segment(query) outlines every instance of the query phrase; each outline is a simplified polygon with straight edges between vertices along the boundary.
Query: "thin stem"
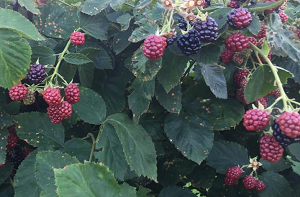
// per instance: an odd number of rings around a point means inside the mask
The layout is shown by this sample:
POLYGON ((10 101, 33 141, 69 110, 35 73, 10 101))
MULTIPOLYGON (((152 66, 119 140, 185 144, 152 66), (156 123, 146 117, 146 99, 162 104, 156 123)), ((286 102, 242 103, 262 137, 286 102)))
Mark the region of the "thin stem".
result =
POLYGON ((105 123, 107 122, 105 120, 101 125, 99 130, 98 135, 96 139, 96 143, 98 143, 101 135, 103 131, 105 123))
POLYGON ((191 62, 189 66, 181 78, 181 80, 179 81, 181 81, 185 78, 187 74, 189 74, 192 67, 194 66, 195 62, 194 60, 193 62, 191 62))
POLYGON ((274 102, 273 104, 268 107, 268 109, 270 109, 274 107, 282 98, 283 97, 278 97, 274 102))
POLYGON ((260 65, 263 65, 262 61, 260 59, 257 51, 255 51, 255 53, 256 57, 259 62, 260 65))
POLYGON ((92 162, 92 159, 94 154, 96 143, 94 135, 90 133, 88 133, 88 136, 90 136, 92 140, 93 144, 92 142, 92 147, 89 159, 90 162, 92 162))
POLYGON ((300 106, 300 103, 295 101, 291 99, 290 98, 289 102, 293 103, 299 106, 300 106))

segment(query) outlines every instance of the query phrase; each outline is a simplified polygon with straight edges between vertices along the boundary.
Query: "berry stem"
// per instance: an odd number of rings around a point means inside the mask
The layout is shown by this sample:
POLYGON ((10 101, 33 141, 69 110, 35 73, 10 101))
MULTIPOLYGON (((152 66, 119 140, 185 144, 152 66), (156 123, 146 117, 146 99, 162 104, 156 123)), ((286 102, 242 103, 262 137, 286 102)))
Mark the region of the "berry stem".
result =
POLYGON ((283 100, 284 110, 285 112, 287 109, 287 102, 289 99, 286 94, 283 88, 283 86, 280 79, 278 74, 278 70, 276 68, 270 60, 267 55, 266 55, 257 47, 250 42, 249 43, 252 47, 257 55, 258 52, 265 60, 269 66, 271 70, 272 71, 275 78, 275 80, 280 91, 282 102, 283 100))
POLYGON ((281 96, 277 98, 272 105, 269 106, 268 109, 272 109, 282 98, 281 96))
POLYGON ((92 133, 88 133, 87 137, 91 137, 92 141, 92 146, 90 155, 89 160, 91 162, 92 162, 92 158, 94 154, 96 143, 96 141, 94 135, 92 133))

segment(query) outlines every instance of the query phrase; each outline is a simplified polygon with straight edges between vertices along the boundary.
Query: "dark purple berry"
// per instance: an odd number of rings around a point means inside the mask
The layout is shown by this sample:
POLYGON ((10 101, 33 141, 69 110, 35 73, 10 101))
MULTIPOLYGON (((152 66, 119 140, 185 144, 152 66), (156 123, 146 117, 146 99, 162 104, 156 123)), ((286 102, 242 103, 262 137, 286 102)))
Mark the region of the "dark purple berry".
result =
POLYGON ((178 46, 181 50, 183 54, 188 55, 196 54, 201 48, 201 42, 199 38, 200 36, 198 32, 194 29, 192 29, 187 33, 180 36, 177 41, 178 45, 178 46))
POLYGON ((273 136, 275 137, 276 141, 280 143, 281 145, 281 146, 285 147, 293 143, 295 143, 300 141, 300 138, 292 138, 285 135, 281 130, 278 124, 275 122, 272 128, 273 130, 273 136))
POLYGON ((28 79, 31 84, 38 84, 42 82, 45 78, 46 76, 45 67, 43 65, 39 64, 34 64, 32 65, 31 65, 29 70, 28 73, 28 79))
POLYGON ((218 36, 219 31, 218 30, 218 25, 213 18, 209 17, 206 17, 208 18, 204 21, 200 20, 197 20, 196 25, 195 23, 194 29, 198 31, 200 40, 202 43, 207 42, 211 42, 216 40, 218 36))

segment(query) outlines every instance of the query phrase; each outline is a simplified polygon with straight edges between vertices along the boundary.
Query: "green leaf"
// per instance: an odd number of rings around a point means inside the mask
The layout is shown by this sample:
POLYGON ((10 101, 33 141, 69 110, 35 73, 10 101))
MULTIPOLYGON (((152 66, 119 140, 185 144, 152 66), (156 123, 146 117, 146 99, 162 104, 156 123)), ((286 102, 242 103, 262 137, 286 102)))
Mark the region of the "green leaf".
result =
POLYGON ((181 113, 179 116, 174 114, 169 114, 165 120, 164 129, 169 139, 178 149, 184 156, 193 161, 199 164, 205 159, 212 148, 213 144, 214 135, 210 125, 200 117, 190 114, 181 113))
POLYGON ((201 70, 201 72, 207 85, 211 88, 210 89, 212 92, 217 98, 226 99, 228 98, 226 80, 224 76, 223 70, 218 66, 208 64, 206 65, 202 65, 201 70))
MULTIPOLYGON (((6 29, 1 29, 1 25, 0 26, 0 55, 1 53, 0 62, 0 86, 5 88, 9 88, 14 85, 19 84, 20 80, 24 78, 30 65, 31 51, 29 43, 18 34, 10 30, 6 29)), ((0 9, 0 24, 1 24, 1 12, 5 9, 0 9)), ((7 17, 9 16, 4 16, 7 17)))
POLYGON ((216 169, 217 172, 220 173, 225 174, 227 169, 230 167, 238 165, 241 166, 248 164, 249 162, 247 150, 246 148, 238 144, 233 142, 221 141, 216 141, 213 147, 206 160, 208 165, 216 169))
POLYGON ((190 189, 186 188, 184 188, 176 186, 172 186, 170 187, 164 188, 160 193, 158 197, 196 197, 196 195, 191 192, 190 189))
POLYGON ((77 138, 73 138, 73 139, 66 141, 63 146, 64 147, 63 151, 68 154, 72 156, 75 156, 78 160, 82 162, 89 159, 89 156, 92 146, 90 143, 84 140, 77 138))
POLYGON ((265 183, 266 187, 263 191, 259 192, 259 196, 262 197, 276 197, 289 196, 293 196, 293 192, 289 184, 285 178, 279 174, 274 172, 264 172, 260 177, 261 180, 265 183))
POLYGON ((35 173, 35 167, 36 157, 37 151, 32 151, 29 156, 25 158, 25 159, 18 168, 17 172, 14 178, 15 197, 22 197, 26 196, 27 197, 39 197, 40 195, 41 190, 37 183, 37 181, 34 175, 35 173))
POLYGON ((180 79, 182 76, 187 66, 187 64, 189 60, 189 58, 185 56, 177 56, 168 50, 165 50, 162 62, 162 67, 158 73, 157 76, 158 81, 162 84, 164 88, 167 93, 173 88, 179 84, 180 79))
POLYGON ((181 86, 177 85, 179 86, 174 87, 171 91, 167 93, 161 84, 157 84, 156 89, 156 98, 163 107, 168 111, 172 113, 176 113, 179 114, 182 108, 182 104, 181 103, 182 97, 181 86))
POLYGON ((32 49, 32 55, 31 60, 34 64, 39 58, 39 63, 43 65, 54 65, 56 61, 56 57, 53 50, 52 49, 45 46, 33 46, 32 49))
POLYGON ((219 58, 221 53, 221 48, 217 45, 209 44, 211 45, 209 45, 202 47, 199 53, 197 53, 196 58, 197 63, 202 64, 217 64, 219 58))
POLYGON ((107 167, 99 164, 88 162, 83 163, 85 164, 74 164, 70 165, 63 169, 54 169, 55 177, 55 181, 58 188, 57 191, 59 196, 68 197, 120 197, 121 191, 121 187, 120 187, 107 167), (70 187, 73 190, 70 193, 70 187))
POLYGON ((81 96, 80 101, 76 104, 73 105, 73 107, 76 112, 81 118, 83 120, 88 123, 93 124, 101 124, 104 119, 105 119, 106 115, 106 106, 101 96, 92 90, 87 88, 82 87, 80 88, 81 96))
POLYGON ((77 66, 79 75, 79 78, 82 86, 87 87, 91 87, 93 82, 94 76, 94 67, 93 63, 87 63, 89 64, 79 65, 77 66))
MULTIPOLYGON (((6 162, 4 167, 3 165, 0 169, 0 186, 3 183, 9 178, 11 174, 13 169, 13 165, 8 162, 6 162)), ((4 164, 1 162, 0 160, 0 164, 4 164)), ((0 133, 1 135, 1 131, 0 129, 0 133)), ((1 144, 1 140, 0 142, 1 144)))
POLYGON ((36 155, 36 159, 35 170, 36 170, 35 175, 38 184, 45 194, 46 193, 50 196, 54 197, 57 196, 55 182, 54 173, 53 169, 58 168, 63 168, 68 165, 78 163, 80 162, 75 158, 72 158, 71 156, 67 154, 63 154, 57 151, 56 152, 50 151, 41 151, 36 155))
POLYGON ((135 187, 133 187, 127 184, 128 183, 123 183, 121 186, 121 196, 124 197, 129 197, 127 196, 133 197, 137 197, 136 194, 136 192, 135 187))
POLYGON ((138 78, 142 81, 151 81, 156 75, 161 68, 162 66, 162 61, 161 57, 159 60, 150 60, 144 56, 142 49, 141 48, 137 50, 132 57, 132 59, 127 59, 125 62, 125 66, 138 78))
POLYGON ((151 195, 152 196, 148 195, 151 191, 151 189, 146 188, 142 186, 139 186, 139 188, 137 192, 137 197, 155 197, 151 195))
POLYGON ((129 108, 132 110, 133 114, 133 119, 135 122, 139 122, 140 116, 145 113, 148 109, 153 96, 154 96, 155 84, 155 80, 143 82, 136 78, 132 84, 131 89, 133 89, 133 92, 128 96, 128 100, 129 108))
POLYGON ((223 28, 227 23, 227 14, 233 9, 231 8, 226 8, 228 7, 224 8, 218 9, 211 14, 210 13, 210 17, 214 18, 215 20, 218 24, 218 26, 219 30, 223 28))
POLYGON ((253 15, 252 18, 252 22, 251 22, 249 27, 248 28, 248 29, 251 33, 255 35, 258 34, 259 30, 260 32, 261 26, 260 21, 258 17, 255 15, 253 15))
POLYGON ((0 123, 0 129, 5 128, 13 124, 13 121, 10 115, 8 114, 0 107, 0 118, 1 116, 0 123))
POLYGON ((79 22, 78 13, 77 15, 78 10, 74 7, 66 6, 68 7, 60 7, 60 6, 49 3, 44 6, 41 7, 41 13, 42 14, 37 17, 36 17, 34 22, 37 24, 37 28, 39 28, 39 31, 48 37, 52 38, 56 38, 68 40, 70 37, 71 33, 79 27, 79 22))
POLYGON ((26 9, 32 13, 37 15, 40 14, 40 9, 39 11, 37 3, 33 0, 19 0, 18 2, 21 6, 26 8, 26 9))
POLYGON ((59 147, 63 145, 65 137, 62 125, 60 124, 56 125, 51 123, 49 117, 46 113, 34 112, 25 112, 27 113, 22 113, 14 117, 16 121, 16 129, 19 137, 28 143, 36 147, 44 147, 46 148, 52 146, 59 147))
POLYGON ((104 48, 98 48, 99 52, 98 52, 96 57, 95 58, 94 63, 96 68, 99 69, 113 69, 113 64, 111 59, 109 55, 106 50, 102 49, 104 48))
POLYGON ((291 161, 293 165, 292 166, 293 171, 297 174, 300 175, 300 162, 295 161, 293 160, 289 160, 291 161))
POLYGON ((133 42, 134 43, 138 42, 143 40, 150 35, 155 33, 157 31, 158 27, 156 24, 148 24, 144 26, 141 26, 135 29, 132 33, 129 39, 129 41, 133 42))
POLYGON ((129 29, 123 32, 118 32, 113 38, 113 48, 114 52, 118 55, 119 54, 125 50, 127 46, 129 46, 131 42, 128 40, 130 36, 132 33, 133 29, 131 28, 129 28, 129 29))
MULTIPOLYGON (((0 26, 1 30, 3 28, 10 29, 17 32, 21 35, 29 39, 34 40, 40 41, 45 39, 40 34, 33 24, 29 21, 23 16, 19 13, 12 10, 6 9, 0 9, 0 26)), ((6 33, 2 32, 0 34, 3 38, 7 32, 6 33)), ((9 34, 8 34, 5 36, 13 36, 9 34)))
MULTIPOLYGON (((83 30, 84 32, 97 39, 103 40, 107 40, 107 31, 110 23, 106 16, 104 12, 98 14, 97 15, 92 17, 88 15, 80 13, 80 26, 83 30)), ((104 2, 102 2, 98 4, 104 4, 104 2)), ((87 2, 86 0, 85 4, 87 2)), ((101 0, 104 1, 106 0, 101 0)))
POLYGON ((64 61, 60 66, 59 71, 59 72, 64 78, 67 82, 70 81, 72 81, 76 74, 77 70, 77 66, 70 64, 69 64, 64 61))
POLYGON ((291 167, 291 163, 286 160, 287 159, 281 158, 279 161, 274 163, 275 162, 271 162, 261 159, 260 162, 262 163, 262 167, 268 171, 279 172, 283 171, 291 167))
POLYGON ((82 12, 89 15, 95 15, 99 13, 108 6, 111 1, 112 0, 88 0, 84 2, 83 7, 81 11, 82 12))
MULTIPOLYGON (((4 128, 3 130, 1 126, 0 128, 0 164, 4 164, 6 161, 6 147, 7 143, 8 129, 4 128)), ((1 111, 0 113, 0 118, 1 116, 1 111)), ((0 184, 1 186, 1 182, 0 184)))
MULTIPOLYGON (((245 89, 245 98, 248 103, 250 103, 266 95, 277 88, 278 87, 274 85, 275 83, 275 78, 269 66, 265 65, 261 66, 259 66, 250 77, 250 78, 245 89)), ((286 84, 288 78, 292 78, 293 76, 291 73, 286 70, 279 67, 276 67, 278 71, 278 74, 282 83, 286 84)))
POLYGON ((300 151, 299 153, 300 148, 300 144, 299 143, 295 143, 288 146, 288 152, 298 160, 300 161, 300 151))
POLYGON ((121 143, 115 130, 113 126, 106 124, 104 128, 99 141, 96 146, 97 149, 103 148, 101 149, 103 150, 95 153, 95 158, 98 159, 98 162, 102 163, 109 167, 109 168, 114 174, 116 178, 122 181, 124 180, 125 173, 127 172, 128 165, 125 157, 121 143))
POLYGON ((90 63, 93 61, 89 59, 89 58, 84 55, 80 53, 69 53, 65 55, 64 58, 65 61, 71 64, 80 65, 90 63))
POLYGON ((129 15, 131 14, 125 13, 127 14, 121 15, 121 16, 117 18, 117 22, 121 25, 121 31, 127 30, 129 28, 130 22, 133 17, 134 16, 129 15))
POLYGON ((251 11, 254 11, 259 12, 274 8, 278 7, 279 6, 285 2, 285 0, 279 0, 281 1, 273 2, 264 3, 260 3, 253 5, 249 6, 249 8, 247 8, 251 11))
POLYGON ((142 126, 134 124, 128 117, 127 115, 123 114, 116 114, 109 116, 105 121, 110 124, 114 127, 117 134, 123 147, 123 150, 125 154, 126 159, 131 169, 135 171, 139 177, 142 175, 149 177, 150 179, 157 180, 156 154, 153 142, 149 137, 147 133, 142 126))

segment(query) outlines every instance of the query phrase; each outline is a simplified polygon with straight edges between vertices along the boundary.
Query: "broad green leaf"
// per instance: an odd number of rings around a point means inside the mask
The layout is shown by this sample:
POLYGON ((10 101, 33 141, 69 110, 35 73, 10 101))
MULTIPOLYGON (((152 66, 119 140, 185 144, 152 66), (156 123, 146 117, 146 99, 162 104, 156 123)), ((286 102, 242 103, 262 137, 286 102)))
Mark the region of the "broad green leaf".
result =
POLYGON ((279 66, 284 68, 285 69, 289 71, 294 75, 293 79, 298 83, 300 83, 300 64, 297 62, 295 62, 291 59, 286 60, 286 58, 285 58, 281 60, 284 60, 282 61, 277 61, 278 65, 279 66))
MULTIPOLYGON (((6 181, 10 176, 12 172, 13 168, 13 165, 11 163, 7 162, 6 162, 4 167, 3 165, 0 169, 0 185, 6 181)), ((0 131, 0 136, 1 134, 1 129, 0 131)), ((4 164, 2 163, 1 162, 0 160, 0 163, 1 164, 4 164)), ((0 142, 1 144, 1 140, 0 142)))
POLYGON ((218 66, 207 64, 201 66, 201 72, 207 85, 211 88, 210 89, 212 92, 217 98, 226 99, 228 98, 226 80, 224 76, 223 70, 218 66))
MULTIPOLYGON (((274 75, 273 74, 269 66, 265 65, 261 66, 259 66, 250 77, 249 81, 245 89, 245 98, 248 103, 250 103, 266 95, 277 88, 274 75)), ((279 67, 275 67, 278 71, 279 78, 280 78, 282 83, 285 84, 287 83, 287 79, 293 77, 293 75, 288 71, 279 67)))
POLYGON ((117 134, 122 145, 124 153, 125 153, 125 157, 131 169, 135 171, 139 177, 142 175, 149 177, 150 179, 157 180, 156 154, 155 150, 154 145, 151 139, 143 128, 142 126, 134 124, 128 117, 127 115, 123 114, 115 114, 110 116, 105 121, 110 124, 114 127, 117 134))
MULTIPOLYGON (((6 161, 6 147, 7 143, 8 129, 0 127, 0 164, 4 164, 6 161)), ((1 116, 1 111, 0 114, 1 116)), ((1 186, 1 182, 0 184, 1 186)))
POLYGON ((176 186, 172 186, 170 187, 164 188, 160 193, 158 197, 196 197, 196 195, 191 192, 190 189, 186 188, 184 188, 176 186))
POLYGON ((27 197, 39 197, 40 195, 41 190, 37 183, 36 177, 34 176, 35 172, 35 167, 36 157, 37 151, 32 151, 29 156, 25 158, 25 159, 18 168, 17 172, 14 179, 15 197, 22 197, 26 196, 27 197))
POLYGON ((87 87, 91 87, 93 82, 94 76, 94 67, 93 63, 87 63, 89 64, 79 65, 77 66, 79 75, 79 78, 82 86, 87 87))
POLYGON ((197 53, 196 58, 195 58, 198 64, 202 65, 203 64, 216 64, 220 56, 221 52, 221 48, 217 45, 209 44, 211 45, 209 45, 202 47, 199 53, 197 53))
POLYGON ((43 65, 54 65, 56 61, 56 57, 53 50, 52 49, 45 46, 33 46, 32 49, 32 56, 31 60, 33 64, 34 63, 38 60, 39 60, 39 63, 43 65))
POLYGON ((216 169, 217 172, 220 173, 225 174, 227 169, 230 167, 238 165, 241 166, 248 164, 249 162, 247 150, 246 148, 234 142, 222 141, 216 141, 206 160, 208 165, 216 169))
POLYGON ((148 195, 151 191, 151 189, 146 188, 142 186, 139 186, 139 188, 137 192, 137 197, 155 197, 151 195, 152 196, 148 195))
POLYGON ((292 166, 293 171, 300 176, 300 162, 295 161, 293 160, 289 160, 291 161, 293 165, 292 166))
POLYGON ((45 35, 52 38, 58 38, 68 40, 70 37, 71 33, 79 27, 79 22, 78 13, 77 15, 78 10, 74 7, 70 7, 66 6, 66 7, 55 5, 54 5, 50 3, 46 5, 41 7, 40 12, 41 10, 41 14, 40 16, 35 18, 35 23, 37 24, 37 28, 45 35))
MULTIPOLYGON (((163 130, 162 126, 164 122, 164 116, 157 115, 149 113, 147 113, 142 115, 139 121, 139 124, 143 126, 143 127, 146 131, 151 137, 154 141, 156 140, 160 141, 161 140, 165 140, 166 138, 165 134, 163 130)), ((151 111, 151 109, 148 110, 151 111)))
POLYGON ((127 196, 133 197, 137 197, 135 187, 133 187, 126 183, 123 183, 121 186, 121 196, 124 197, 129 197, 127 196))
POLYGON ((18 2, 21 6, 26 8, 29 11, 34 14, 38 14, 36 15, 40 14, 40 9, 39 11, 38 6, 35 0, 19 0, 18 2))
POLYGON ((161 85, 162 84, 164 88, 167 93, 173 88, 179 84, 180 79, 182 76, 187 66, 187 62, 189 61, 189 58, 185 56, 177 56, 168 50, 165 50, 162 62, 162 67, 159 71, 157 75, 157 78, 161 85))
POLYGON ((223 26, 227 24, 227 14, 233 9, 231 8, 220 8, 222 9, 218 9, 211 14, 210 13, 210 17, 214 18, 215 20, 218 24, 218 26, 219 30, 223 28, 223 26))
POLYGON ((79 65, 90 63, 93 61, 89 59, 89 58, 84 55, 80 53, 69 53, 64 56, 64 60, 68 63, 72 64, 79 65))
POLYGON ((213 133, 210 125, 200 117, 190 114, 181 113, 179 116, 174 114, 169 114, 165 120, 164 129, 169 139, 184 156, 193 161, 199 164, 206 158, 208 154, 211 150, 213 145, 214 134, 213 133))
POLYGON ((148 24, 144 26, 141 26, 135 29, 132 33, 129 39, 129 41, 133 42, 134 43, 138 42, 144 39, 150 35, 155 33, 157 31, 158 27, 156 24, 148 24))
POLYGON ((299 152, 300 148, 300 144, 299 143, 295 143, 288 146, 288 152, 298 160, 300 161, 300 150, 299 152))
POLYGON ((143 51, 140 47, 134 54, 131 59, 128 58, 125 62, 125 66, 138 78, 142 81, 150 81, 155 77, 162 66, 162 62, 161 58, 158 60, 150 60, 144 56, 143 51))
POLYGON ((64 147, 63 151, 68 154, 72 156, 75 156, 78 160, 82 162, 89 159, 89 155, 91 151, 92 146, 91 143, 87 142, 87 141, 77 138, 73 138, 73 139, 66 141, 63 146, 64 147))
POLYGON ((5 128, 13 124, 13 121, 10 115, 8 114, 0 107, 0 118, 1 116, 0 123, 0 129, 5 128))
POLYGON ((132 33, 133 29, 131 28, 129 28, 129 29, 123 32, 118 32, 113 38, 113 49, 114 51, 117 55, 122 52, 126 49, 126 47, 130 45, 130 41, 128 40, 130 36, 132 33))
POLYGON ((131 14, 125 13, 127 14, 121 15, 118 19, 117 17, 117 21, 121 26, 121 31, 127 30, 129 28, 130 22, 133 17, 134 16, 129 15, 131 14))
POLYGON ((96 146, 97 150, 98 149, 102 148, 102 151, 96 152, 95 153, 95 158, 98 159, 98 162, 102 163, 107 166, 109 167, 109 168, 114 174, 116 178, 122 181, 124 180, 125 173, 127 172, 128 165, 125 157, 121 143, 115 130, 114 127, 108 124, 104 128, 99 141, 96 146))
POLYGON ((99 69, 113 69, 113 64, 111 59, 109 55, 105 49, 104 48, 100 48, 98 49, 99 51, 96 57, 95 58, 94 63, 96 68, 99 69))
MULTIPOLYGON (((7 29, 1 29, 0 25, 0 55, 1 53, 0 60, 0 86, 5 88, 9 88, 14 85, 18 84, 26 75, 30 65, 31 51, 29 44, 26 40, 22 38, 19 34, 7 29)), ((0 22, 3 17, 1 17, 1 12, 5 9, 0 9, 0 22)), ((7 17, 9 16, 4 16, 7 17)))
POLYGON ((111 7, 116 10, 124 3, 125 3, 126 0, 113 0, 115 1, 111 1, 110 4, 111 7))
POLYGON ((112 173, 108 169, 108 168, 100 164, 86 162, 83 164, 74 164, 70 165, 63 169, 54 169, 56 186, 58 187, 57 191, 59 196, 64 197, 121 197, 121 188, 118 184, 114 178, 112 173), (71 187, 72 192, 69 191, 71 187))
POLYGON ((16 129, 19 137, 28 143, 36 147, 43 147, 48 148, 51 146, 59 147, 63 145, 65 137, 63 127, 61 124, 56 125, 51 123, 49 117, 46 113, 34 112, 25 112, 27 113, 22 113, 18 115, 14 116, 14 118, 16 121, 16 129))
MULTIPOLYGON (((39 41, 44 40, 44 36, 43 38, 38 31, 32 23, 19 13, 12 10, 6 9, 0 9, 0 29, 4 28, 9 29, 10 29, 17 32, 21 35, 29 39, 39 41)), ((7 34, 7 32, 1 32, 0 35, 5 36, 5 35, 2 34, 7 34)), ((9 33, 7 36, 11 36, 9 33)))
POLYGON ((282 158, 277 162, 271 162, 264 160, 261 158, 260 162, 262 163, 262 167, 267 170, 270 171, 276 172, 280 172, 285 170, 291 167, 291 163, 287 160, 283 158, 282 158))
POLYGON ((95 15, 99 13, 107 7, 111 1, 112 0, 88 0, 84 2, 83 7, 81 11, 82 12, 89 15, 95 15))
POLYGON ((76 104, 73 105, 73 107, 76 112, 81 118, 83 120, 88 123, 93 124, 101 124, 104 119, 105 119, 106 115, 106 106, 101 96, 92 90, 87 88, 82 87, 80 88, 81 96, 80 101, 76 104))
POLYGON ((262 3, 258 3, 254 5, 249 6, 249 8, 248 8, 250 11, 254 11, 259 12, 274 8, 278 7, 286 1, 284 0, 279 0, 281 1, 274 2, 262 3))
POLYGON ((293 196, 293 192, 289 184, 285 178, 281 175, 277 173, 268 171, 268 172, 263 173, 260 177, 260 181, 261 180, 265 183, 266 187, 263 191, 259 192, 259 196, 262 197, 276 197, 289 196, 293 196))
POLYGON ((77 70, 77 66, 70 64, 69 64, 64 61, 64 62, 60 65, 59 72, 64 78, 67 82, 69 82, 73 80, 76 74, 77 70))
POLYGON ((252 17, 252 22, 251 22, 249 27, 248 28, 248 29, 251 33, 255 35, 258 34, 259 30, 260 32, 261 26, 260 21, 258 17, 254 15, 252 17))
POLYGON ((128 96, 128 100, 129 108, 132 110, 133 114, 133 119, 135 122, 139 122, 140 116, 148 110, 151 101, 153 96, 154 96, 155 84, 155 80, 143 82, 136 78, 132 84, 131 89, 133 89, 133 92, 128 96))
POLYGON ((53 169, 58 168, 63 168, 68 165, 73 164, 79 163, 79 161, 75 158, 67 154, 63 154, 57 151, 56 152, 50 151, 40 151, 36 156, 35 172, 35 176, 38 184, 45 194, 46 192, 48 196, 51 196, 53 197, 58 196, 56 192, 58 186, 55 186, 55 182, 54 173, 53 169))
MULTIPOLYGON (((104 12, 98 14, 97 15, 92 17, 88 15, 80 13, 80 26, 83 30, 84 32, 97 39, 103 40, 107 40, 107 31, 110 23, 106 17, 104 12)), ((104 2, 102 2, 98 4, 104 4, 104 2)), ((107 0, 103 0, 101 1, 105 1, 107 0)))
POLYGON ((182 108, 182 102, 181 104, 182 97, 181 86, 177 85, 179 86, 174 87, 171 91, 167 93, 161 84, 157 84, 156 89, 156 98, 163 107, 168 111, 172 113, 176 113, 179 114, 182 108))

